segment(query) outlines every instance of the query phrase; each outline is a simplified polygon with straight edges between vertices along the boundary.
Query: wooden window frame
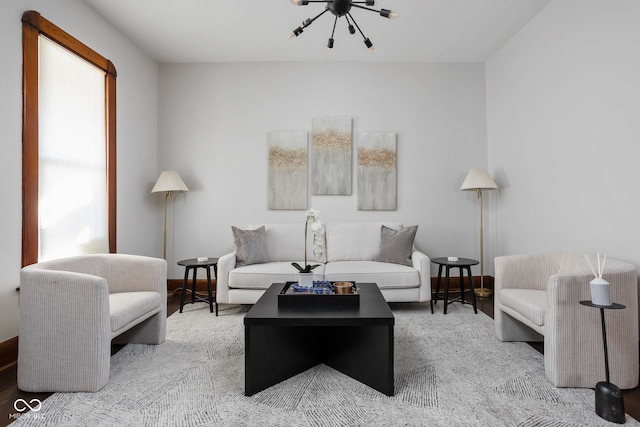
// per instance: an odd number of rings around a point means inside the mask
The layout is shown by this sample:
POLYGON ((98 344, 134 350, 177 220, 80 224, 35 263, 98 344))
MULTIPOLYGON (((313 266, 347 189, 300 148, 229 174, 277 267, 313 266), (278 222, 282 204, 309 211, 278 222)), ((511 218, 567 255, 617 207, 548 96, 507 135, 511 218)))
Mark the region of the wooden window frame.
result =
POLYGON ((22 174, 23 185, 22 194, 23 203, 22 240, 22 267, 38 262, 39 255, 38 240, 39 232, 38 209, 38 41, 40 33, 105 72, 105 108, 107 192, 108 227, 109 253, 116 253, 116 81, 117 73, 113 63, 43 17, 37 11, 27 11, 22 15, 23 43, 23 149, 22 174))

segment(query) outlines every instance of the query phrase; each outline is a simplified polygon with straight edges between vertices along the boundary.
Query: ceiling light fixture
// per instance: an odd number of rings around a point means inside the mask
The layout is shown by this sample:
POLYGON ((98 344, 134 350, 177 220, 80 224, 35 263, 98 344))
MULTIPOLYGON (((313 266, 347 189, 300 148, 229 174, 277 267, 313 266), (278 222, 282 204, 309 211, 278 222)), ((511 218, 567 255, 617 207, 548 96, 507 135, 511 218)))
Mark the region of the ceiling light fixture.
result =
POLYGON ((354 7, 378 13, 383 17, 390 19, 397 19, 398 15, 393 11, 386 9, 377 10, 369 7, 375 5, 375 0, 356 1, 350 0, 291 0, 294 5, 301 6, 305 6, 311 3, 326 3, 325 10, 314 17, 306 19, 300 26, 295 29, 289 37, 291 39, 302 34, 303 30, 328 11, 335 16, 332 33, 328 41, 327 47, 331 51, 334 46, 334 34, 338 18, 344 17, 347 22, 347 27, 350 34, 355 34, 356 28, 362 36, 365 46, 375 53, 374 45, 364 34, 350 13, 351 8, 354 7))

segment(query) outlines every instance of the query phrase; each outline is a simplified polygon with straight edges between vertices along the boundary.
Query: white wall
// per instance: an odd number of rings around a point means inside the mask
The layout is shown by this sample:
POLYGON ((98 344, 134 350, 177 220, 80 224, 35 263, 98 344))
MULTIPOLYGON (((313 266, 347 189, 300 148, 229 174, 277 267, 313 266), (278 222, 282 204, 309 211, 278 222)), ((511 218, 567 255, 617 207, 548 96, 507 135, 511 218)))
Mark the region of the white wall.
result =
POLYGON ((489 166, 502 188, 498 193, 496 223, 496 255, 545 251, 607 252, 609 256, 628 261, 640 267, 640 200, 638 196, 640 180, 640 43, 640 3, 636 0, 554 0, 486 64, 489 166))
POLYGON ((191 191, 177 196, 170 210, 168 246, 169 277, 180 278, 184 272, 174 264, 180 259, 201 256, 220 256, 234 249, 230 227, 263 222, 300 222, 303 230, 304 211, 268 211, 267 206, 267 133, 273 130, 311 130, 312 118, 318 116, 347 116, 353 118, 355 142, 359 131, 395 131, 398 135, 398 209, 394 211, 358 211, 355 178, 352 196, 309 196, 309 206, 319 210, 323 221, 345 221, 392 220, 408 225, 419 224, 416 245, 431 256, 457 255, 477 258, 479 254, 477 219, 478 205, 474 193, 458 191, 469 167, 487 167, 484 64, 437 65, 429 64, 298 63, 221 63, 223 64, 160 65, 159 134, 159 169, 178 170, 191 191))
POLYGON ((148 193, 157 175, 157 140, 158 66, 84 3, 77 0, 24 0, 20 1, 3 1, 0 5, 0 56, 3 62, 0 71, 0 120, 2 155, 0 159, 0 179, 4 184, 0 216, 0 269, 3 273, 0 283, 0 342, 18 334, 18 294, 15 290, 18 285, 21 262, 22 144, 21 140, 22 78, 22 44, 21 17, 24 11, 35 10, 113 62, 118 70, 117 99, 118 235, 118 252, 161 256, 161 204, 148 193))

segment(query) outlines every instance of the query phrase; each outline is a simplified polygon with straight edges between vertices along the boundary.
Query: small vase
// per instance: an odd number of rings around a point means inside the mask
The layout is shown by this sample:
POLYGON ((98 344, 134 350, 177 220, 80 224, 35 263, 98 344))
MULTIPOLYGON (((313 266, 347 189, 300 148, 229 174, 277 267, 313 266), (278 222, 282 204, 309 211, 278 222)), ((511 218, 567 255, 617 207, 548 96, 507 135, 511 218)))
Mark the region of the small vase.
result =
POLYGON ((609 282, 601 278, 596 278, 591 280, 590 284, 591 302, 596 305, 604 306, 608 306, 612 305, 611 291, 609 282))
POLYGON ((313 273, 309 272, 311 273, 299 273, 299 286, 304 287, 310 288, 313 287, 313 273))

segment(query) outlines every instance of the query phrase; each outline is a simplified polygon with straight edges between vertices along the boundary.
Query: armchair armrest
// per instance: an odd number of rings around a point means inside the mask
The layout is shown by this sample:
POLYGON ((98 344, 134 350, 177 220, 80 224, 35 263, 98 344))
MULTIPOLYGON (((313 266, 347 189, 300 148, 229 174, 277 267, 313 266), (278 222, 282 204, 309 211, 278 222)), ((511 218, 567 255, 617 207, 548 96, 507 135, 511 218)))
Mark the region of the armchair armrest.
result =
POLYGON ((496 257, 494 261, 495 273, 494 291, 497 295, 500 289, 505 288, 532 289, 545 290, 547 285, 547 281, 550 276, 558 271, 558 264, 557 257, 552 254, 535 254, 531 255, 513 255, 496 257))
MULTIPOLYGON (((579 305, 580 300, 590 300, 589 282, 593 279, 593 274, 554 274, 549 279, 547 289, 547 301, 548 305, 545 315, 545 368, 548 378, 557 386, 573 386, 592 387, 604 378, 604 361, 601 322, 599 310, 579 305), (566 373, 574 373, 573 377, 566 373)), ((638 342, 639 338, 638 327, 637 278, 635 266, 611 260, 610 268, 604 273, 603 278, 610 283, 613 301, 624 304, 626 308, 622 310, 605 310, 606 324, 612 382, 622 389, 634 388, 638 385, 639 363, 638 342)))
POLYGON ((229 303, 229 272, 233 270, 236 266, 236 256, 234 251, 219 258, 218 262, 216 282, 216 300, 220 303, 229 303))
POLYGON ((430 259, 427 255, 420 251, 414 250, 411 256, 413 267, 418 270, 420 278, 420 284, 419 301, 430 301, 432 297, 431 286, 431 275, 430 271, 431 265, 430 259))
POLYGON ((109 360, 111 340, 111 333, 109 309, 108 286, 104 278, 76 272, 50 271, 27 267, 21 271, 18 385, 23 391, 39 391, 43 390, 60 391, 97 390, 107 383, 109 376, 109 360), (49 381, 52 372, 56 372, 56 377, 68 379, 73 383, 70 389, 66 389, 66 379, 52 385, 49 381))

